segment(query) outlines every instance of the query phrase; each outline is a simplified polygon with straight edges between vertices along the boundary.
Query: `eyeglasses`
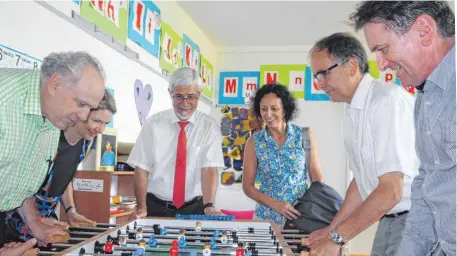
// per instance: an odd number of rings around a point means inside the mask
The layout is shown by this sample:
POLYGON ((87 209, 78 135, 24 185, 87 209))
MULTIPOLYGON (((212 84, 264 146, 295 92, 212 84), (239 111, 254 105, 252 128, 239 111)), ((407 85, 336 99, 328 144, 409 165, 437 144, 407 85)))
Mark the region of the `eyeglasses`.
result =
POLYGON ((313 76, 314 80, 317 81, 324 82, 329 72, 333 69, 343 64, 348 60, 351 58, 349 57, 342 61, 333 65, 327 69, 322 71, 316 72, 313 76))
POLYGON ((172 96, 175 102, 180 103, 184 101, 185 99, 189 102, 193 102, 199 98, 200 97, 194 94, 190 94, 185 97, 184 95, 180 94, 176 94, 172 96))

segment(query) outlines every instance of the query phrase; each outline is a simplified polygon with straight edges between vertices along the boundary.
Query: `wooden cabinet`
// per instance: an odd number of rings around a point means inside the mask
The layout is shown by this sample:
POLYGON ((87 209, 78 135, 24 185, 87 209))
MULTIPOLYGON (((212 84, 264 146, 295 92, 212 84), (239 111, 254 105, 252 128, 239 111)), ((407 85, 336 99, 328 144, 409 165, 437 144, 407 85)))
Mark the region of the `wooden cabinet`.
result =
MULTIPOLYGON (((115 195, 124 196, 134 196, 133 172, 115 172, 93 171, 77 171, 73 181, 75 205, 79 213, 99 223, 109 223, 110 218, 116 218, 116 224, 122 224, 128 222, 129 218, 133 211, 128 211, 111 215, 110 212, 110 197, 115 195), (80 191, 76 189, 75 182, 80 182, 83 180, 87 183, 87 187, 80 187, 80 191)), ((60 220, 65 221, 67 220, 64 208, 61 205, 60 214, 60 220)))

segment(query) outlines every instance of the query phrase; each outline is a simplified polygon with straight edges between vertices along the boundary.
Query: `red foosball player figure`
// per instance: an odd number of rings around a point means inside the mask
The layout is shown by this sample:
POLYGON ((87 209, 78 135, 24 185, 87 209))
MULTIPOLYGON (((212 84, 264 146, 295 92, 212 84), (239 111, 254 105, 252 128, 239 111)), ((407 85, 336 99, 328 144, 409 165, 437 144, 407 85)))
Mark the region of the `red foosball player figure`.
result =
POLYGON ((178 254, 178 243, 175 239, 174 241, 172 241, 171 247, 169 251, 170 256, 177 256, 178 254))
POLYGON ((104 245, 104 253, 107 254, 111 254, 113 253, 113 249, 114 245, 113 240, 110 236, 107 241, 104 245))
POLYGON ((239 256, 244 256, 245 252, 244 247, 243 249, 243 245, 242 243, 238 243, 238 248, 236 250, 236 254, 234 255, 239 256))

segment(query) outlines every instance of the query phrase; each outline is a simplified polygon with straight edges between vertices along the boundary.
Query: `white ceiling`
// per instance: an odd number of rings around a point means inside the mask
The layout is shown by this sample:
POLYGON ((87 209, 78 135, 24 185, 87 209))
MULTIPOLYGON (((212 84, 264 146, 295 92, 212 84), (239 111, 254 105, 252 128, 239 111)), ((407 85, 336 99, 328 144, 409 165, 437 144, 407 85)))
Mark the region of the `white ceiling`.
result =
POLYGON ((314 44, 317 40, 334 32, 353 31, 351 27, 346 25, 349 16, 355 9, 356 1, 177 1, 180 5, 214 43, 217 48, 232 47, 269 46, 309 46, 314 44))

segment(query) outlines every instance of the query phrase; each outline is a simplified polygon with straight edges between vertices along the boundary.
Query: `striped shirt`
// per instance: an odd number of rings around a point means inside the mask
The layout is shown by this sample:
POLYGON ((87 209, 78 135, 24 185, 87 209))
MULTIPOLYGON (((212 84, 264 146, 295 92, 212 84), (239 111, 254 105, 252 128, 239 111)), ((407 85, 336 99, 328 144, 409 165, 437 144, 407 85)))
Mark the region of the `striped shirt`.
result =
POLYGON ((48 120, 43 118, 41 111, 40 98, 40 72, 29 70, 0 68, 0 192, 0 212, 14 209, 20 206, 25 198, 31 197, 37 192, 45 178, 48 170, 48 160, 52 160, 56 153, 60 131, 52 125, 48 120))
POLYGON ((423 93, 418 92, 415 110, 416 148, 420 160, 419 175, 415 179, 412 185, 412 207, 405 228, 402 241, 397 256, 435 255, 456 255, 456 82, 455 45, 446 55, 441 62, 426 80, 423 93))

